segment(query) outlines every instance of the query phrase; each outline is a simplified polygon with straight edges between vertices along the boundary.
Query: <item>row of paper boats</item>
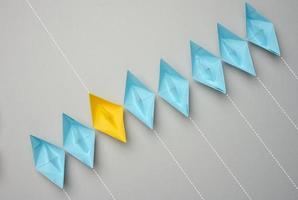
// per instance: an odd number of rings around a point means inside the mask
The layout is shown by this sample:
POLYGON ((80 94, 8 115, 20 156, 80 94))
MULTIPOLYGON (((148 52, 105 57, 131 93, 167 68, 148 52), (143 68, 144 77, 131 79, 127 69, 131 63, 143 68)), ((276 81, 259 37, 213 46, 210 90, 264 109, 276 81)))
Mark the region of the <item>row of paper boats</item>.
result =
MULTIPOLYGON (((93 169, 94 159, 95 135, 95 130, 102 132, 122 142, 126 143, 126 136, 123 118, 124 108, 131 113, 148 127, 153 130, 154 121, 155 93, 151 90, 128 70, 127 75, 124 102, 124 106, 119 105, 89 93, 93 124, 93 128, 88 127, 67 115, 63 113, 63 149, 35 136, 30 135, 36 170, 42 174, 62 189, 64 185, 65 155, 65 151, 79 160, 87 166, 93 169)), ((273 24, 266 18, 259 13, 251 5, 245 4, 246 16, 246 39, 241 38, 220 24, 217 25, 219 47, 221 56, 217 57, 194 42, 190 42, 192 69, 192 78, 197 81, 214 89, 223 93, 227 93, 226 92, 222 61, 247 73, 253 76, 256 76, 248 45, 248 41, 276 55, 280 56, 280 52, 278 43, 273 24)), ((189 117, 189 82, 165 61, 161 58, 160 63, 160 71, 158 95, 185 116, 189 117)))

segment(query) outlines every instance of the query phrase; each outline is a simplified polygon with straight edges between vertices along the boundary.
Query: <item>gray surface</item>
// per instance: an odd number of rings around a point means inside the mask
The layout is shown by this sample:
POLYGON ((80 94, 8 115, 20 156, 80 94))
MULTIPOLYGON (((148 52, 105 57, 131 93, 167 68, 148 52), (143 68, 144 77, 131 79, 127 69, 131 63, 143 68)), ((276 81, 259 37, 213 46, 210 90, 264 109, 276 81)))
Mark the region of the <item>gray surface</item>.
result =
MULTIPOLYGON (((216 25, 217 21, 222 23, 241 36, 245 36, 244 3, 238 0, 180 0, 122 1, 108 0, 88 0, 84 1, 62 0, 30 0, 87 85, 93 93, 118 103, 123 103, 126 70, 130 69, 151 88, 157 90, 159 67, 159 58, 163 57, 184 75, 190 79, 191 75, 188 40, 192 39, 218 55, 216 25)), ((0 199, 65 199, 64 193, 36 172, 33 165, 31 148, 28 135, 32 133, 58 145, 62 145, 61 126, 61 113, 65 112, 86 124, 91 125, 88 96, 63 59, 24 1, 20 0, 0 0, 0 7, 0 165, 0 199)), ((163 199, 199 199, 196 194, 151 132, 130 114, 126 113, 126 128, 129 142, 125 145, 99 133, 96 139, 96 168, 118 200, 163 199)), ((191 113, 214 145, 254 200, 291 200, 298 199, 298 194, 267 153, 225 97, 212 90, 191 81, 191 113)), ((190 122, 159 98, 156 105, 156 128, 199 188, 207 200, 242 200, 247 199, 204 141, 197 133, 190 122)), ((285 118, 257 81, 241 72, 225 65, 225 72, 228 91, 294 180, 298 183, 298 133, 285 118)), ((298 83, 290 74, 279 58, 270 55, 261 49, 251 46, 251 50, 257 73, 283 105, 293 119, 298 123, 298 83)), ((275 23, 282 53, 298 74, 297 50, 298 39, 298 3, 294 0, 273 0, 259 1, 255 0, 250 2, 275 23)), ((73 199, 110 199, 109 195, 98 181, 93 173, 75 159, 68 157, 66 169, 66 189, 73 199)))

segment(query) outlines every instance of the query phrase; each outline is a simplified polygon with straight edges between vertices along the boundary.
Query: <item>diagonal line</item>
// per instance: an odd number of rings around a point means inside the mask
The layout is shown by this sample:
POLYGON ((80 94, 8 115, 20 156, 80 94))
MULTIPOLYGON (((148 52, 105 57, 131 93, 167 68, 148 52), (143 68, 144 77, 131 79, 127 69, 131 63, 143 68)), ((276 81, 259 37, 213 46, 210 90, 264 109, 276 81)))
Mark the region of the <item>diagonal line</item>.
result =
POLYGON ((101 183, 107 191, 113 200, 117 200, 116 199, 109 187, 106 185, 102 178, 97 171, 93 168, 92 170, 95 174, 101 183))
POLYGON ((155 130, 153 130, 154 133, 159 141, 162 145, 165 150, 167 151, 174 162, 180 170, 187 180, 191 185, 196 192, 202 200, 206 200, 202 195, 200 191, 195 185, 192 181, 189 176, 186 172, 182 166, 171 151, 170 150, 166 144, 159 135, 157 131, 155 130))
POLYGON ((39 15, 36 10, 32 5, 29 0, 25 0, 25 1, 32 11, 34 15, 38 20, 45 31, 48 35, 50 39, 56 47, 62 56, 65 60, 69 67, 73 72, 78 79, 81 84, 85 90, 89 93, 89 89, 88 88, 85 84, 82 79, 79 75, 74 66, 70 61, 66 54, 65 54, 63 50, 58 43, 51 32, 49 30, 39 15))
POLYGON ((275 156, 273 153, 265 143, 261 136, 260 136, 252 125, 248 120, 245 115, 244 115, 236 104, 231 97, 228 94, 226 95, 228 99, 233 106, 237 111, 243 119, 252 132, 257 138, 264 147, 265 149, 269 154, 275 162, 277 165, 288 179, 295 189, 298 190, 298 188, 296 184, 289 174, 287 172, 279 161, 275 156))
POLYGON ((230 168, 225 162, 221 156, 219 154, 215 148, 210 142, 205 134, 200 128, 196 122, 190 117, 189 118, 195 128, 201 135, 206 142, 212 150, 223 165, 228 172, 232 177, 234 180, 239 186, 242 191, 246 196, 249 200, 252 200, 251 196, 249 194, 246 190, 242 185, 239 180, 234 174, 230 168))
POLYGON ((68 200, 71 200, 71 198, 67 191, 63 188, 64 189, 62 189, 64 193, 68 200))
POLYGON ((283 62, 287 67, 289 71, 294 77, 297 81, 298 79, 298 77, 294 71, 282 56, 280 57, 283 62))
POLYGON ((294 127, 296 130, 297 132, 298 130, 298 128, 296 124, 293 120, 288 114, 286 111, 279 102, 273 95, 268 88, 264 83, 259 77, 256 77, 256 78, 258 81, 262 86, 265 90, 275 103, 284 115, 294 127))

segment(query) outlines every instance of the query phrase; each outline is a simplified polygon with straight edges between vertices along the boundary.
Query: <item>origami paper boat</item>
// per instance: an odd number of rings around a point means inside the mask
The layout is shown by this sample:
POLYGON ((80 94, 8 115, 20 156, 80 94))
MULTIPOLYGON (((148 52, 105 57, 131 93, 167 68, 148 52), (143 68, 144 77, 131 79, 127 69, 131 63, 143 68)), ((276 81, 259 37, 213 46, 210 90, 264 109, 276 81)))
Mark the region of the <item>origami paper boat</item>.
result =
POLYGON ((223 69, 221 59, 215 56, 209 52, 192 41, 190 41, 191 56, 192 68, 192 78, 196 81, 208 86, 219 91, 226 94, 226 90, 223 69))
POLYGON ((89 94, 91 112, 92 114, 93 127, 98 130, 120 141, 125 143, 126 141, 126 135, 124 123, 123 118, 124 110, 122 106, 111 102, 104 99, 96 96, 92 94, 89 94))
POLYGON ((89 167, 93 169, 94 159, 95 137, 95 135, 94 130, 90 128, 83 125, 77 121, 65 114, 63 114, 63 146, 66 151, 89 167))
POLYGON ((155 98, 155 94, 150 90, 140 81, 129 71, 127 73, 125 92, 124 103, 125 109, 126 109, 147 126, 151 129, 153 129, 154 117, 155 98))
POLYGON ((65 159, 65 153, 63 149, 32 135, 30 135, 31 144, 33 153, 34 161, 35 166, 36 170, 46 177, 52 182, 62 189, 64 185, 64 181, 65 159))
POLYGON ((162 59, 160 61, 160 72, 159 83, 158 94, 167 102, 179 111, 185 116, 188 117, 189 115, 189 84, 188 80, 183 77, 167 63, 162 59))
POLYGON ((218 34, 218 38, 219 46, 221 57, 223 61, 237 68, 246 72, 251 75, 255 76, 256 75, 255 71, 251 57, 247 42, 236 35, 223 26, 219 24, 217 24, 218 34))
POLYGON ((266 18, 250 5, 247 3, 245 4, 246 22, 246 34, 247 40, 256 45, 270 52, 279 56, 280 56, 280 51, 279 46, 276 35, 275 30, 273 23, 266 18))

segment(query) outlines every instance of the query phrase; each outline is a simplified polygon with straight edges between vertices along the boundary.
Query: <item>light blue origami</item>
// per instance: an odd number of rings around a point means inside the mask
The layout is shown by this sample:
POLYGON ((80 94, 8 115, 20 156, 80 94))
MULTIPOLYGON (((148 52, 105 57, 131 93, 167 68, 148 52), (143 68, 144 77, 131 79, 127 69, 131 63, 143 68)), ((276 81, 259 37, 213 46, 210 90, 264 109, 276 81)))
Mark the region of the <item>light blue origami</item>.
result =
POLYGON ((162 59, 160 61, 160 69, 159 86, 158 93, 162 98, 179 111, 184 115, 187 117, 189 116, 189 82, 176 71, 167 63, 162 59))
POLYGON ((246 18, 246 36, 248 41, 252 42, 252 43, 261 47, 272 53, 276 54, 276 55, 280 56, 280 51, 275 31, 274 26, 271 21, 270 21, 255 10, 252 6, 247 3, 245 4, 246 18))
POLYGON ((30 137, 32 148, 35 166, 36 170, 46 177, 52 182, 62 189, 64 185, 64 181, 65 159, 65 153, 63 149, 56 146, 43 140, 32 135, 30 135, 30 137))
POLYGON ((215 56, 209 52, 192 41, 190 41, 191 56, 192 66, 192 78, 196 81, 208 86, 219 91, 226 94, 226 90, 223 69, 221 59, 215 56))
POLYGON ((93 168, 94 160, 95 135, 94 130, 90 128, 83 125, 65 114, 63 114, 63 145, 65 150, 70 154, 79 160, 86 165, 91 168, 93 168))
POLYGON ((129 71, 127 71, 126 86, 125 90, 124 105, 125 109, 126 109, 147 126, 151 129, 153 129, 154 119, 155 96, 155 94, 150 90, 140 81, 129 71))
POLYGON ((223 61, 233 66, 246 72, 251 75, 255 76, 256 75, 247 42, 236 35, 223 26, 219 24, 217 24, 218 34, 218 38, 219 46, 221 57, 223 61))

